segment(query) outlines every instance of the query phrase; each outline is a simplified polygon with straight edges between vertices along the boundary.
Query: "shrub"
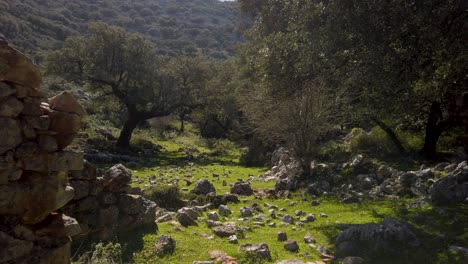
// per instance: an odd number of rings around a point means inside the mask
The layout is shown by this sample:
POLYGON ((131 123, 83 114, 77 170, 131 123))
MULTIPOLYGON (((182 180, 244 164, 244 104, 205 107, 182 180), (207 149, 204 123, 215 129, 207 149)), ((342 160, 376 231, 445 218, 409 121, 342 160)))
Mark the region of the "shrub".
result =
POLYGON ((109 243, 105 244, 101 242, 95 246, 93 251, 88 253, 81 256, 78 261, 73 263, 80 264, 90 263, 97 264, 123 264, 122 257, 122 246, 118 243, 109 243))
POLYGON ((181 200, 182 196, 180 192, 179 187, 175 185, 156 185, 150 187, 144 191, 144 197, 155 202, 159 206, 166 209, 175 209, 179 208, 183 206, 183 201, 181 200))
POLYGON ((149 143, 147 142, 152 142, 152 138, 149 130, 138 130, 134 132, 131 139, 131 144, 134 145, 145 145, 149 143))
POLYGON ((339 144, 335 142, 331 142, 323 146, 319 151, 319 159, 324 160, 337 162, 335 161, 344 161, 349 159, 351 153, 350 152, 348 147, 342 144, 339 144))
POLYGON ((369 133, 358 133, 358 129, 354 132, 359 134, 350 140, 350 146, 352 153, 362 152, 372 153, 379 154, 387 154, 393 152, 393 146, 385 131, 378 127, 374 127, 369 133))

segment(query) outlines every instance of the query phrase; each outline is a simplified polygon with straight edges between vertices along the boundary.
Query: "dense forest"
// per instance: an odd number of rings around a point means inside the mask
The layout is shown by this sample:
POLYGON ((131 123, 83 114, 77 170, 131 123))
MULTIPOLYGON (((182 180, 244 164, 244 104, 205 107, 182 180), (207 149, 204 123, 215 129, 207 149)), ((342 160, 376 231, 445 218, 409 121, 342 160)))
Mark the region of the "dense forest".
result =
POLYGON ((468 0, 245 0, 229 1, 207 0, 0 0, 0 136, 7 139, 0 143, 0 206, 0 240, 0 264, 29 263, 36 249, 40 258, 48 258, 59 244, 69 246, 58 250, 65 260, 77 264, 151 263, 236 264, 374 263, 459 264, 468 262, 468 0), (53 203, 34 196, 51 189, 53 203), (38 200, 39 209, 29 209, 32 200, 38 200), (33 59, 33 64, 17 49, 33 59))
POLYGON ((172 1, 168 0, 119 0, 115 1, 97 0, 69 1, 63 0, 27 0, 23 1, 9 0, 1 0, 0 5, 0 31, 14 44, 26 52, 32 54, 36 52, 60 48, 67 37, 84 33, 88 23, 92 21, 102 21, 112 25, 120 26, 131 32, 139 32, 155 43, 159 54, 176 55, 189 55, 202 54, 219 59, 224 59, 234 54, 234 45, 243 39, 237 26, 236 15, 233 4, 229 2, 220 2, 216 0, 176 0, 172 1))

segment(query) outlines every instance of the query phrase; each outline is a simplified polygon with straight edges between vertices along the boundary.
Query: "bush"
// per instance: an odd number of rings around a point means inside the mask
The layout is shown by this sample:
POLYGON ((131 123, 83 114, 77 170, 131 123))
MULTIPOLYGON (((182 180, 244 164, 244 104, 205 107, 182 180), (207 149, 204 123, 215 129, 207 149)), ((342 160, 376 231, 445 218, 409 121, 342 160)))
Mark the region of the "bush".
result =
POLYGON ((118 243, 109 243, 105 244, 101 242, 95 246, 93 251, 80 257, 78 261, 73 263, 80 264, 90 263, 97 264, 123 264, 122 257, 122 246, 118 243))
POLYGON ((331 141, 333 142, 327 144, 320 149, 319 152, 319 159, 329 161, 338 162, 336 161, 341 161, 343 162, 349 159, 351 155, 351 153, 347 147, 345 145, 336 143, 336 142, 331 141))
POLYGON ((144 196, 145 198, 155 202, 159 206, 166 209, 177 209, 183 206, 183 201, 181 200, 182 196, 180 192, 179 187, 174 185, 157 185, 150 187, 144 191, 144 196))
POLYGON ((353 129, 352 134, 354 130, 354 132, 358 135, 351 139, 350 144, 350 148, 353 153, 363 152, 367 153, 382 154, 388 154, 392 152, 394 148, 391 142, 386 133, 382 129, 378 127, 374 127, 369 133, 358 133, 359 131, 353 129))

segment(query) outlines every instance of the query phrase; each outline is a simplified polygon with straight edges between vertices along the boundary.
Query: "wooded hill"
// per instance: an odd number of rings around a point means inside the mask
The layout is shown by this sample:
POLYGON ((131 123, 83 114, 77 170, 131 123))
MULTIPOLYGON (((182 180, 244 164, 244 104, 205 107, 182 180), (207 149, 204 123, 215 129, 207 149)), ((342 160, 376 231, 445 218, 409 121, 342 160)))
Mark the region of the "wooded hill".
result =
POLYGON ((186 55, 203 54, 216 59, 226 58, 234 52, 234 46, 241 38, 241 34, 237 32, 235 7, 232 2, 222 2, 215 0, 82 0, 78 1, 56 0, 1 0, 0 5, 0 32, 8 38, 10 42, 26 53, 33 54, 37 60, 42 60, 41 50, 59 49, 68 36, 82 34, 86 29, 88 23, 92 21, 103 21, 109 24, 120 26, 131 32, 138 32, 155 43, 158 53, 172 56, 177 55, 186 55))

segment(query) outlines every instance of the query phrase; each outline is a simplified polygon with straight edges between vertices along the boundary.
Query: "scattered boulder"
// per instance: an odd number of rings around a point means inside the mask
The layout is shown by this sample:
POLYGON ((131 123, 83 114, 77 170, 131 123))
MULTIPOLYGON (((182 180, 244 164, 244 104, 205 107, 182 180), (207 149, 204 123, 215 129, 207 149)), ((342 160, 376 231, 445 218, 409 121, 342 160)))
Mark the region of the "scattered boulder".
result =
POLYGON ((240 246, 239 251, 250 254, 255 254, 266 260, 271 260, 271 254, 268 245, 264 243, 259 243, 257 244, 244 244, 240 246))
POLYGON ((218 209, 219 215, 224 216, 228 216, 232 214, 232 210, 226 205, 220 205, 218 209))
POLYGON ((336 246, 338 254, 342 256, 357 256, 370 259, 377 256, 400 257, 408 256, 416 248, 421 244, 410 225, 402 221, 387 219, 379 224, 371 224, 355 225, 350 227, 336 237, 336 246))
POLYGON ((281 242, 286 241, 287 241, 287 236, 286 232, 282 231, 281 231, 277 233, 277 240, 281 242))
POLYGON ((197 194, 206 195, 210 193, 216 193, 216 191, 213 185, 209 180, 205 179, 200 179, 202 180, 199 180, 194 188, 194 189, 191 190, 192 193, 197 194))
POLYGON ((251 217, 253 215, 253 211, 251 207, 242 207, 240 210, 241 216, 244 217, 251 217))
POLYGON ((287 214, 282 217, 282 222, 285 223, 290 224, 294 224, 294 222, 295 222, 293 217, 287 214))
POLYGON ((301 160, 297 158, 293 151, 283 147, 280 147, 274 151, 272 155, 271 162, 273 167, 261 177, 266 180, 276 180, 275 189, 277 191, 293 190, 297 189, 299 182, 299 178, 302 176, 303 172, 301 160))
POLYGON ((289 241, 284 242, 284 249, 290 252, 298 252, 299 250, 299 246, 297 242, 298 241, 293 240, 289 240, 289 241))
POLYGON ((304 222, 312 222, 316 220, 316 218, 314 214, 310 213, 305 217, 304 221, 305 220, 304 222))
POLYGON ((238 181, 232 186, 230 192, 232 193, 230 194, 235 194, 240 195, 249 196, 253 194, 253 191, 250 185, 250 183, 241 181, 238 181))
POLYGON ((219 215, 215 212, 210 212, 207 214, 208 218, 209 219, 215 221, 219 221, 219 215))
POLYGON ((198 225, 194 218, 191 217, 190 213, 189 213, 186 211, 181 211, 177 213, 176 218, 179 223, 183 226, 185 227, 192 226, 198 226, 198 225))
POLYGON ((307 233, 304 237, 304 242, 308 244, 312 244, 317 242, 316 241, 312 236, 310 233, 307 233))
POLYGON ((155 251, 156 255, 160 257, 173 253, 176 247, 176 241, 170 236, 166 235, 162 235, 158 240, 155 246, 155 251))
POLYGON ((236 244, 238 243, 238 239, 236 235, 232 235, 228 237, 228 242, 232 244, 236 244))
POLYGON ((434 204, 445 205, 460 203, 464 202, 468 202, 468 162, 464 161, 459 164, 456 168, 445 177, 435 182, 432 188, 431 193, 431 198, 434 204))
POLYGON ((212 229, 215 234, 216 235, 223 238, 225 237, 229 237, 237 234, 242 233, 242 230, 237 227, 236 226, 234 223, 227 223, 221 226, 216 226, 212 228, 212 229))

